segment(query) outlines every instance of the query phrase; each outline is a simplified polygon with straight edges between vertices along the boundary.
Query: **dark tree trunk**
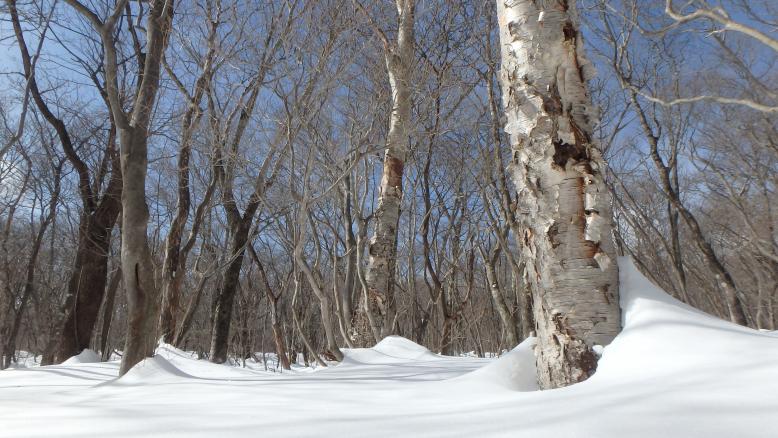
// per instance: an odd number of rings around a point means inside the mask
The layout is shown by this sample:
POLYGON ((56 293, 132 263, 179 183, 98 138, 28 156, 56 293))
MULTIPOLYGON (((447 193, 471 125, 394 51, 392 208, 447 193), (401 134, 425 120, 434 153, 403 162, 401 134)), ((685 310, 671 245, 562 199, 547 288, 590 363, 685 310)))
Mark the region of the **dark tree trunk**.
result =
POLYGON ((78 247, 75 260, 75 264, 68 283, 68 293, 63 309, 64 321, 54 355, 54 362, 61 362, 89 347, 106 289, 108 254, 112 230, 118 214, 119 204, 116 200, 106 198, 103 203, 110 204, 110 208, 90 216, 82 215, 78 247))
POLYGON ((213 324, 210 348, 210 360, 215 363, 224 363, 227 358, 227 354, 232 312, 235 296, 239 286, 240 274, 244 258, 250 224, 250 220, 237 224, 233 229, 230 250, 230 262, 223 276, 222 281, 216 293, 214 304, 213 324))

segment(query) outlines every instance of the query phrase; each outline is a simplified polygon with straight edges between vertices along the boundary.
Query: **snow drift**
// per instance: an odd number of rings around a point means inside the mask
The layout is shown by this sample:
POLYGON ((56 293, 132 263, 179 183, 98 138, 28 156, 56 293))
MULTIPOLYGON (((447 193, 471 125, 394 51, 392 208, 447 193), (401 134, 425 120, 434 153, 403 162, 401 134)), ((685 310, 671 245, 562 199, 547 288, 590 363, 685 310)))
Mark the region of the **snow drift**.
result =
POLYGON ((439 359, 439 356, 431 352, 426 348, 410 340, 397 336, 387 337, 371 348, 366 348, 344 349, 344 357, 343 364, 374 364, 397 363, 412 361, 426 361, 439 359))
POLYGON ((85 349, 77 355, 71 357, 64 361, 61 365, 73 365, 87 363, 97 363, 101 361, 100 355, 94 351, 89 349, 85 349))
POLYGON ((117 381, 118 363, 83 363, 0 371, 0 435, 4 437, 55 436, 67 437, 102 436, 108 431, 121 431, 122 436, 245 436, 260 431, 271 436, 427 436, 438 437, 463 436, 635 438, 644 437, 741 437, 772 438, 778 435, 778 338, 775 333, 756 331, 716 319, 677 302, 640 275, 629 260, 620 260, 621 293, 625 330, 604 351, 596 374, 584 383, 556 390, 536 391, 531 339, 496 360, 439 356, 405 338, 389 337, 371 349, 346 350, 343 363, 313 372, 269 373, 211 364, 168 346, 161 346, 156 357, 146 360, 117 381))
POLYGON ((142 361, 129 370, 126 374, 113 381, 106 384, 123 385, 157 384, 169 382, 184 378, 193 378, 195 377, 182 371, 166 359, 160 355, 156 355, 153 357, 147 358, 142 361))
POLYGON ((533 348, 536 342, 535 338, 528 338, 513 349, 484 367, 448 382, 462 383, 484 387, 492 386, 498 389, 518 391, 535 391, 539 389, 536 377, 535 360, 533 348))

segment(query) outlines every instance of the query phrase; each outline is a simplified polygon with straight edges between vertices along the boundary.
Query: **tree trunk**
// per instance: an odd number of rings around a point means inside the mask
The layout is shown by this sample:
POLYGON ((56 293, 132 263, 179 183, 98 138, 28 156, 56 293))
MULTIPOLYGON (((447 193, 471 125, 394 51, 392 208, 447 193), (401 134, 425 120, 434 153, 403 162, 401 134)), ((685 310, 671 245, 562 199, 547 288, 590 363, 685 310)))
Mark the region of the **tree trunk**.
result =
POLYGON ((110 358, 110 351, 108 341, 114 310, 115 300, 119 285, 121 281, 121 269, 117 268, 111 279, 107 290, 103 308, 102 326, 100 333, 100 345, 101 359, 107 362, 110 358))
POLYGON ((410 86, 414 49, 414 20, 415 0, 397 0, 398 20, 398 32, 396 45, 392 48, 385 40, 385 55, 392 95, 392 111, 384 158, 382 178, 379 186, 378 203, 375 213, 375 226, 374 233, 368 245, 368 263, 365 278, 368 291, 360 296, 359 313, 354 325, 355 333, 354 345, 369 346, 392 332, 395 318, 394 277, 397 255, 397 235, 402 197, 402 184, 405 161, 408 153, 412 99, 410 86), (369 315, 373 317, 375 327, 371 327, 369 315))
POLYGON ((78 353, 89 345, 105 287, 106 279, 107 250, 111 231, 118 215, 121 178, 114 148, 115 131, 114 120, 112 116, 108 145, 105 153, 111 156, 111 179, 102 198, 98 194, 102 178, 96 176, 96 181, 92 181, 88 166, 79 156, 64 122, 50 110, 38 88, 31 57, 26 44, 15 1, 8 1, 9 10, 31 94, 39 111, 56 132, 66 156, 78 175, 78 184, 83 210, 80 220, 78 246, 75 263, 68 285, 68 293, 64 309, 64 328, 55 327, 50 344, 54 349, 47 349, 43 363, 47 365, 51 361, 61 361, 78 353))
POLYGON ((243 262, 250 224, 250 220, 246 223, 242 223, 233 229, 230 250, 230 262, 226 271, 223 276, 222 281, 215 298, 213 321, 210 349, 210 361, 216 363, 224 363, 227 358, 228 347, 233 305, 236 293, 239 286, 240 274, 243 262))
MULTIPOLYGON (((210 81, 213 74, 213 60, 216 50, 215 42, 219 20, 211 18, 207 42, 208 50, 203 59, 202 70, 195 83, 193 93, 183 118, 177 165, 177 197, 176 213, 165 242, 165 255, 162 272, 162 292, 163 300, 160 314, 159 333, 163 342, 171 342, 177 330, 177 319, 179 311, 180 291, 188 254, 187 246, 182 247, 182 236, 188 219, 191 205, 190 182, 190 164, 194 131, 199 125, 202 114, 200 107, 205 91, 210 85, 210 81)), ((202 218, 202 208, 198 208, 194 219, 192 240, 196 237, 196 231, 202 218)), ((209 188, 203 201, 204 206, 209 201, 213 184, 209 184, 209 188)))
POLYGON ((44 237, 47 229, 55 221, 61 186, 61 181, 62 161, 59 165, 55 168, 54 177, 54 186, 49 203, 47 216, 41 222, 37 233, 32 245, 31 253, 27 264, 24 288, 19 301, 19 306, 14 315, 13 321, 10 328, 7 333, 7 338, 3 340, 4 344, 0 356, 0 370, 9 366, 15 355, 17 338, 21 327, 22 318, 24 314, 26 307, 35 290, 35 274, 37 266, 37 262, 44 237))
POLYGON ((509 350, 517 345, 519 341, 518 327, 515 316, 511 312, 505 301, 498 279, 495 266, 500 253, 499 245, 492 250, 492 254, 488 256, 485 251, 481 250, 481 254, 484 261, 484 265, 486 273, 486 277, 494 305, 497 310, 505 337, 505 344, 509 350))
POLYGON ((611 236, 610 197, 603 180, 605 164, 591 134, 594 115, 585 82, 594 71, 583 55, 583 43, 579 32, 575 0, 538 2, 497 0, 502 56, 503 102, 507 118, 506 131, 510 135, 513 157, 510 171, 518 193, 517 218, 523 230, 523 258, 526 262, 525 276, 532 291, 538 341, 536 351, 538 378, 541 388, 556 388, 585 380, 595 372, 598 360, 593 346, 608 344, 620 330, 617 266, 611 236))
POLYGON ((277 295, 273 293, 264 266, 254 248, 253 245, 247 245, 249 253, 256 264, 258 269, 263 288, 268 299, 268 306, 270 311, 272 335, 277 357, 280 365, 286 370, 291 370, 286 347, 283 328, 278 316, 278 305, 281 294, 277 295))
POLYGON ((54 362, 61 362, 89 347, 106 289, 108 256, 112 230, 119 213, 119 201, 112 198, 104 198, 104 205, 112 204, 108 211, 96 212, 90 215, 86 212, 82 216, 79 231, 79 241, 73 270, 68 283, 68 294, 63 308, 64 324, 60 332, 54 358, 54 362))
POLYGON ((731 322, 741 325, 748 326, 748 320, 745 313, 744 305, 732 277, 719 258, 712 246, 706 239, 696 218, 686 207, 681 200, 679 193, 672 186, 670 171, 659 153, 659 139, 651 128, 639 102, 635 90, 630 90, 630 101, 635 108, 639 121, 650 146, 650 155, 659 173, 661 183, 665 193, 674 210, 679 213, 690 232, 691 238, 700 251, 707 266, 714 276, 715 282, 721 290, 731 322))
POLYGON ((185 338, 191 326, 194 316, 199 304, 208 277, 202 274, 192 295, 181 320, 177 327, 177 331, 173 340, 173 345, 178 348, 182 347, 185 338))
POLYGON ((148 160, 147 155, 147 146, 148 134, 145 129, 132 127, 120 128, 121 150, 121 162, 123 179, 122 202, 122 232, 121 255, 122 276, 124 288, 127 295, 128 315, 128 324, 125 344, 120 371, 121 376, 136 364, 153 353, 156 337, 156 326, 159 297, 154 278, 154 269, 147 237, 147 226, 150 212, 146 203, 145 186, 148 160))

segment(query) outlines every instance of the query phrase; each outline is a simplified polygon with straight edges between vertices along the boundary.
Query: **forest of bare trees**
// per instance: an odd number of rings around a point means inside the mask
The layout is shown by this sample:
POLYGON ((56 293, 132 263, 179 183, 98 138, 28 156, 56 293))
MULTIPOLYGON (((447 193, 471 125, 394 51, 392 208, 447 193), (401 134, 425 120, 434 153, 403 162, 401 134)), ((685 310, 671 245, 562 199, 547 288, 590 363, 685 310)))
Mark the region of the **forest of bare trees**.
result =
POLYGON ((43 364, 59 363, 87 348, 122 358, 122 374, 151 353, 161 340, 218 363, 235 362, 273 352, 282 369, 299 360, 324 365, 343 358, 340 348, 369 347, 389 335, 401 335, 444 355, 500 353, 534 334, 540 387, 558 387, 588 378, 597 366, 596 346, 607 344, 619 331, 617 256, 630 256, 647 277, 689 305, 741 325, 776 331, 778 306, 778 4, 772 1, 504 0, 163 0, 5 0, 0 10, 2 89, 0 100, 0 368, 10 367, 21 350, 41 356, 43 364))

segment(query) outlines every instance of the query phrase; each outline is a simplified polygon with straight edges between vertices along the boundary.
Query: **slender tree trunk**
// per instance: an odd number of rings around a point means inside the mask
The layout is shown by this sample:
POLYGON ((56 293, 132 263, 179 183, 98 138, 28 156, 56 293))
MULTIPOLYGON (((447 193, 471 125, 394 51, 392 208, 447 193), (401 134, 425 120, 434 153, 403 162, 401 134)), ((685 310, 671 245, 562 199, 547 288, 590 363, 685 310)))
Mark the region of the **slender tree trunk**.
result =
POLYGON ((119 285, 121 281, 121 269, 117 268, 112 277, 107 290, 103 308, 102 325, 100 333, 100 344, 101 358, 104 362, 110 359, 110 354, 108 341, 114 310, 115 300, 119 285))
POLYGON ((355 285, 357 254, 358 249, 356 243, 356 238, 353 229, 352 196, 352 186, 350 173, 344 177, 344 184, 343 197, 344 207, 343 224, 346 232, 345 241, 346 263, 343 286, 339 291, 340 305, 340 318, 343 323, 346 333, 351 333, 351 326, 353 310, 353 306, 352 297, 355 285))
POLYGON ((502 52, 502 69, 503 101, 507 118, 506 131, 510 136, 513 153, 511 168, 512 178, 518 192, 518 220, 523 230, 523 258, 526 262, 526 276, 532 292, 538 341, 536 351, 539 384, 543 388, 555 388, 583 381, 596 371, 597 361, 594 345, 607 345, 620 330, 617 265, 611 237, 610 197, 603 180, 605 164, 591 136, 594 111, 589 98, 585 82, 593 71, 583 55, 583 43, 579 32, 575 0, 546 1, 542 2, 497 0, 502 52))
POLYGON ((46 231, 55 220, 61 185, 62 162, 55 168, 54 177, 54 186, 49 203, 47 216, 41 222, 35 238, 32 244, 31 253, 27 265, 24 288, 20 298, 19 306, 15 313, 10 329, 7 334, 7 338, 3 340, 4 344, 0 357, 0 370, 9 366, 14 357, 18 335, 21 327, 22 318, 28 303, 35 289, 35 274, 37 266, 37 261, 46 231))
POLYGON ((661 183, 665 193, 674 210, 680 215, 690 232, 692 240, 701 252, 704 260, 712 274, 723 295, 731 322, 741 325, 748 325, 743 303, 739 295, 733 279, 718 257, 711 244, 707 241, 695 216, 684 206, 678 193, 672 186, 670 171, 659 153, 658 137, 651 128, 639 102, 635 91, 631 90, 630 95, 631 102, 636 109, 638 119, 650 145, 650 155, 659 173, 661 183))
POLYGON ((208 277, 202 274, 192 295, 181 320, 177 327, 177 331, 172 344, 178 348, 182 347, 185 338, 190 328, 196 311, 202 296, 203 291, 208 277))
POLYGON ((278 315, 278 306, 280 295, 275 295, 272 290, 264 266, 252 245, 248 245, 248 249, 250 254, 258 268, 259 273, 263 288, 268 299, 268 306, 270 311, 271 321, 271 327, 274 344, 279 363, 284 370, 291 370, 285 343, 283 327, 278 315))
POLYGON ((327 343, 328 352, 337 360, 342 360, 343 356, 338 346, 335 334, 335 330, 332 318, 331 305, 328 295, 321 287, 318 280, 307 262, 304 260, 302 252, 302 240, 304 237, 304 232, 294 250, 294 256, 297 264, 300 270, 305 276, 314 294, 319 300, 322 325, 324 329, 327 343))
POLYGON ((519 339, 524 339, 535 334, 535 327, 532 292, 531 288, 527 285, 524 277, 522 274, 524 267, 523 262, 519 269, 512 269, 512 280, 517 303, 519 308, 519 322, 521 335, 519 339))
POLYGON ((354 327, 356 333, 354 344, 360 346, 371 345, 392 332, 395 319, 394 276, 397 258, 397 235, 403 190, 402 185, 404 168, 408 150, 412 100, 410 83, 414 56, 414 22, 415 0, 397 0, 398 20, 398 31, 396 44, 391 48, 388 41, 384 41, 386 62, 392 94, 392 110, 377 204, 374 233, 368 245, 368 263, 365 278, 367 285, 367 292, 361 296, 358 317, 354 327), (379 329, 376 337, 366 313, 372 314, 379 329))
MULTIPOLYGON (((160 314, 159 333, 163 342, 171 342, 177 330, 181 284, 185 275, 186 261, 191 243, 182 247, 182 239, 191 206, 190 181, 190 169, 193 135, 200 122, 202 112, 200 108, 203 97, 210 83, 213 72, 213 61, 216 51, 216 40, 219 18, 210 19, 209 34, 207 40, 208 50, 203 60, 201 73, 195 83, 193 92, 183 119, 177 166, 177 197, 176 213, 165 242, 165 255, 162 271, 162 294, 163 300, 160 314)), ((202 207, 198 207, 194 220, 192 238, 196 238, 196 231, 202 219, 202 207)), ((203 204, 207 205, 213 190, 213 182, 208 189, 203 204)))
POLYGON ((500 286, 495 267, 498 258, 500 253, 500 249, 497 245, 492 251, 491 255, 487 255, 485 251, 481 249, 481 254, 484 261, 484 266, 486 273, 486 277, 494 305, 497 310, 505 337, 505 344, 509 350, 516 346, 519 341, 518 327, 515 316, 511 312, 505 300, 500 286))
POLYGON ((210 349, 210 361, 216 363, 224 363, 227 358, 232 312, 234 301, 239 285, 240 275, 249 234, 250 220, 237 225, 231 232, 230 259, 227 269, 223 276, 221 284, 217 292, 215 299, 210 349))

